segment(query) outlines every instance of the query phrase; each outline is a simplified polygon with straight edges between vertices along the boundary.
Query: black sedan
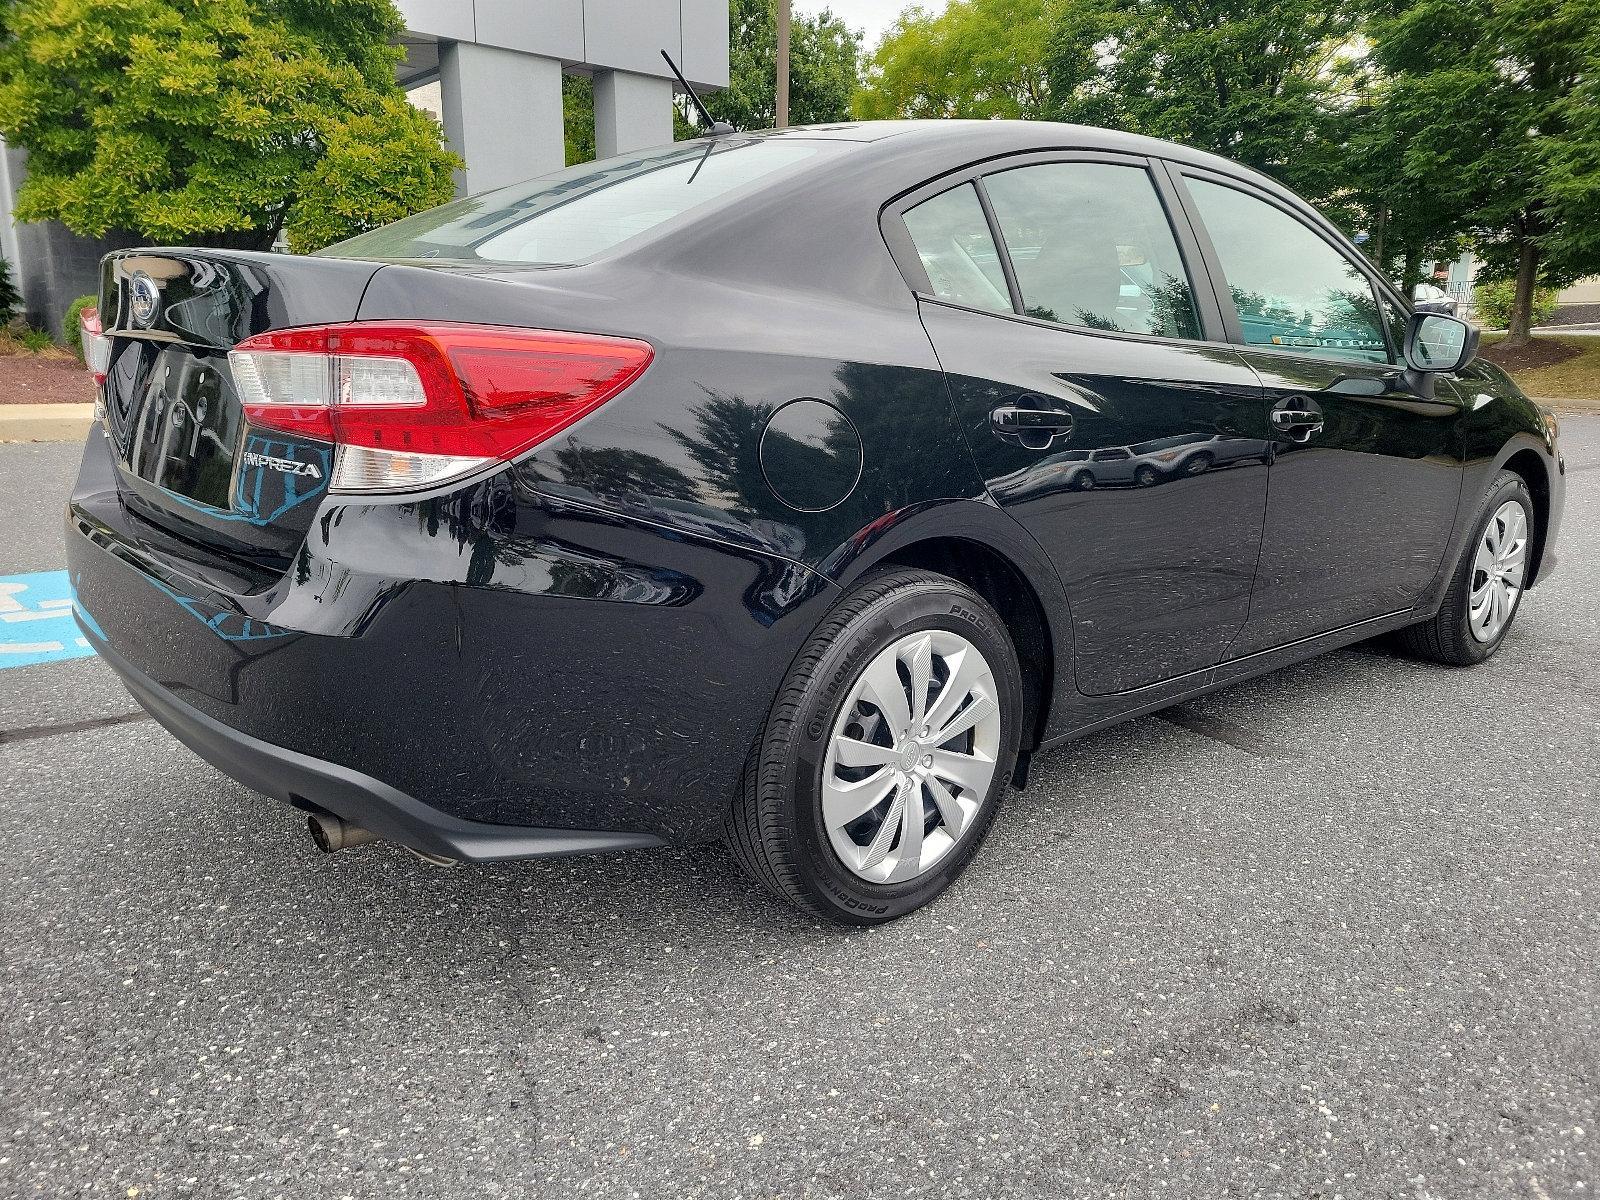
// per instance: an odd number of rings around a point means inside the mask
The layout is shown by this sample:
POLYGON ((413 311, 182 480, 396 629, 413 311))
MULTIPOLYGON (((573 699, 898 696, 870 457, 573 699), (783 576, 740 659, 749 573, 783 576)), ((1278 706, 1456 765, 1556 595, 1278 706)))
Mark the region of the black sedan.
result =
POLYGON ((382 838, 437 860, 498 860, 726 839, 754 878, 811 914, 858 924, 894 919, 933 898, 964 870, 1031 756, 1131 716, 1390 630, 1423 657, 1464 666, 1496 652, 1528 588, 1551 571, 1564 482, 1555 424, 1476 351, 1467 325, 1411 308, 1328 221, 1267 177, 1174 144, 1070 125, 950 122, 869 124, 721 136, 602 161, 426 212, 306 257, 181 248, 131 249, 108 257, 91 352, 103 399, 66 518, 69 563, 84 633, 145 707, 192 749, 241 781, 304 811, 325 850, 382 838), (1119 457, 1133 486, 1083 486, 1074 465, 1119 457))

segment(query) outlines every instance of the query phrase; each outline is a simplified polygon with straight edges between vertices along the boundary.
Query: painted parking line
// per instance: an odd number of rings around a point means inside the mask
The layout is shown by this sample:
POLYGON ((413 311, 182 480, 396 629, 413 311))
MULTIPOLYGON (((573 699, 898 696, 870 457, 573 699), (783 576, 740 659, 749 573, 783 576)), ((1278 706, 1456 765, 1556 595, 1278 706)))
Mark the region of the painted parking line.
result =
POLYGON ((91 656, 94 652, 77 627, 72 615, 73 600, 68 575, 64 570, 0 576, 0 669, 91 656))

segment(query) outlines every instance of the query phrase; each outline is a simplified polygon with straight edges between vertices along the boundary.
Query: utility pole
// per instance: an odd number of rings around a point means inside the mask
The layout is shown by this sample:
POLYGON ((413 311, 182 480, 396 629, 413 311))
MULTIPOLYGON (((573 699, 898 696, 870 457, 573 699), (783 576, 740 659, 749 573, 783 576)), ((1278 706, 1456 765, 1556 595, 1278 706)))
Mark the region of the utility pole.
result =
POLYGON ((790 74, 790 31, 791 5, 790 0, 777 0, 776 17, 777 46, 776 51, 776 116, 775 127, 781 129, 789 125, 790 74))

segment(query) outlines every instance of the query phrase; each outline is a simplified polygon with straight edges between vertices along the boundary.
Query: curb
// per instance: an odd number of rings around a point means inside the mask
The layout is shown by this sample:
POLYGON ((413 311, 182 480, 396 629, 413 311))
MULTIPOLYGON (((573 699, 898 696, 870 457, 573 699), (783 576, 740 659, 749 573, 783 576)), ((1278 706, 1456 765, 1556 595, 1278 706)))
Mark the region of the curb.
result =
POLYGON ((81 442, 86 438, 93 419, 94 407, 92 403, 55 403, 51 404, 0 404, 0 442, 81 442))

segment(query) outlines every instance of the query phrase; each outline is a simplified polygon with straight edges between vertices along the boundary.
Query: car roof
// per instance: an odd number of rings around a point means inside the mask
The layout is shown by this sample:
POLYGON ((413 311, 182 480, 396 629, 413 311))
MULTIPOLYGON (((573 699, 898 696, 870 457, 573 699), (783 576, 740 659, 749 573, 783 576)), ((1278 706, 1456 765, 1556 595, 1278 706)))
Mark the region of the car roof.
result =
POLYGON ((1058 149, 1105 150, 1165 158, 1253 179, 1264 179, 1259 173, 1232 160, 1175 142, 1103 127, 1046 121, 958 119, 906 119, 809 125, 777 130, 752 131, 737 136, 788 139, 812 139, 876 144, 886 157, 937 148, 959 156, 970 151, 977 157, 1058 149))

